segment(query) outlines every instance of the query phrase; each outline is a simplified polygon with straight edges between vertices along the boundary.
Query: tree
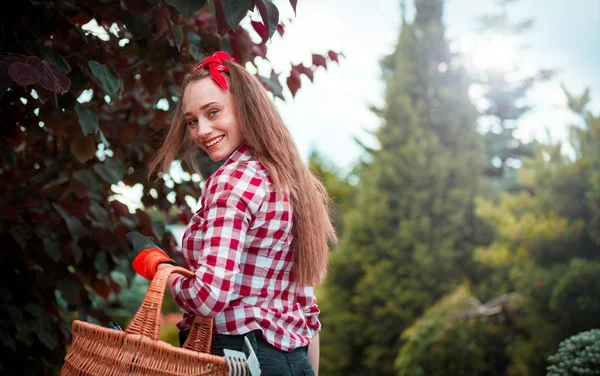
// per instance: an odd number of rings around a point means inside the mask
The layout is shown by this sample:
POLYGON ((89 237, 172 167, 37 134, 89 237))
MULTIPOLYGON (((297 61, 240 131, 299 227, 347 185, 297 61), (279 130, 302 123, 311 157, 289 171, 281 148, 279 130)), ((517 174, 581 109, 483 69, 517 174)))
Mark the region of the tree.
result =
POLYGON ((323 182, 332 201, 332 219, 338 235, 342 234, 344 229, 344 219, 353 207, 356 194, 356 187, 349 182, 353 176, 353 172, 347 174, 343 174, 338 167, 331 162, 323 155, 316 150, 312 150, 309 156, 308 163, 310 170, 323 182))
POLYGON ((580 375, 600 375, 600 329, 592 329, 575 335, 574 335, 561 342, 558 351, 548 358, 549 365, 547 368, 547 376, 580 375))
MULTIPOLYGON (((483 130, 484 134, 487 154, 487 163, 485 173, 502 190, 514 191, 522 188, 517 184, 517 171, 521 166, 524 158, 533 157, 535 153, 535 141, 525 142, 515 134, 519 127, 518 122, 524 114, 531 110, 531 106, 526 103, 526 96, 535 85, 549 79, 553 76, 553 71, 549 69, 542 69, 534 73, 527 72, 522 69, 518 61, 507 61, 506 65, 497 65, 493 64, 479 68, 476 72, 477 78, 477 85, 483 89, 484 108, 482 110, 482 120, 486 125, 483 130)), ((512 21, 508 14, 508 6, 515 0, 497 0, 500 7, 497 12, 484 15, 480 19, 480 25, 477 31, 482 37, 481 43, 501 49, 503 43, 512 43, 520 52, 526 48, 522 44, 518 45, 520 38, 533 27, 533 19, 527 19, 516 22, 512 21)))
POLYGON ((509 361, 504 349, 512 338, 511 324, 513 312, 519 305, 519 296, 514 294, 505 295, 483 304, 471 294, 467 285, 463 285, 442 298, 403 332, 404 342, 396 361, 400 376, 411 375, 451 375, 480 376, 505 375, 505 369, 509 361))
POLYGON ((478 214, 492 225, 498 236, 492 244, 477 250, 476 259, 505 271, 512 289, 523 295, 525 311, 515 320, 520 335, 507 350, 513 362, 509 370, 510 375, 542 374, 546 367, 546 358, 554 351, 560 340, 585 330, 600 327, 600 243, 598 239, 597 215, 600 205, 598 198, 598 172, 600 168, 600 118, 584 110, 590 95, 575 98, 567 92, 571 108, 583 116, 584 126, 573 126, 571 144, 576 153, 573 157, 563 153, 561 144, 539 145, 535 159, 527 160, 519 173, 520 182, 527 190, 514 194, 505 194, 499 204, 483 200, 478 204, 478 214))
POLYGON ((386 80, 385 107, 379 110, 383 124, 375 133, 380 147, 369 154, 370 164, 361 171, 355 211, 350 213, 338 248, 332 252, 330 272, 324 285, 326 301, 321 302, 324 330, 321 336, 323 372, 329 375, 392 375, 398 373, 393 364, 401 345, 401 334, 424 310, 467 278, 473 246, 477 239, 473 197, 478 194, 478 180, 483 171, 481 138, 476 129, 476 112, 468 96, 468 80, 449 51, 442 22, 443 1, 439 0, 420 0, 416 3, 416 13, 413 23, 404 23, 394 53, 382 61, 386 80))
MULTIPOLYGON (((283 35, 287 21, 280 20, 278 8, 268 0, 225 1, 133 0, 96 0, 34 1, 17 1, 3 11, 0 32, 0 148, 3 188, 0 198, 2 256, 0 260, 0 272, 11 284, 0 288, 0 303, 3 308, 0 328, 2 369, 19 369, 28 374, 53 374, 62 363, 70 337, 70 321, 74 318, 97 323, 107 323, 111 309, 121 307, 119 291, 128 285, 133 273, 124 255, 126 232, 134 230, 159 238, 168 252, 173 251, 162 222, 154 222, 144 209, 153 207, 168 213, 173 206, 179 208, 183 221, 188 211, 186 197, 199 197, 199 177, 188 165, 183 165, 182 181, 178 181, 167 174, 154 183, 145 179, 145 164, 155 151, 168 126, 169 113, 179 95, 178 85, 186 71, 184 63, 196 61, 220 49, 228 51, 239 63, 251 66, 257 58, 266 59, 268 41, 277 32, 283 35), (119 183, 129 186, 141 186, 143 208, 132 211, 117 198, 113 187, 119 183), (238 25, 249 9, 253 11, 246 29, 238 25)), ((275 98, 284 99, 282 79, 293 96, 300 86, 300 74, 312 77, 316 68, 338 58, 337 53, 330 51, 324 55, 314 54, 312 66, 293 65, 289 73, 272 71, 270 77, 259 77, 275 98)), ((200 171, 205 178, 216 167, 200 160, 200 171)), ((298 1, 290 0, 293 9, 298 1)))

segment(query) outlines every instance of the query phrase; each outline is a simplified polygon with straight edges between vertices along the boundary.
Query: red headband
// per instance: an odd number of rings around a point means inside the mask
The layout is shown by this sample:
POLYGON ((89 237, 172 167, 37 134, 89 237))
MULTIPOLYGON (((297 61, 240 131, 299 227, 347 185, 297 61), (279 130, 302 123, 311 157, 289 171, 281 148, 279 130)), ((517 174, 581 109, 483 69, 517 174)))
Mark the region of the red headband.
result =
POLYGON ((227 82, 221 72, 228 72, 228 67, 222 61, 229 61, 233 60, 227 52, 222 51, 218 51, 211 56, 205 58, 203 62, 199 64, 191 70, 190 74, 194 73, 200 69, 205 68, 209 70, 211 78, 225 90, 228 90, 228 86, 227 82))

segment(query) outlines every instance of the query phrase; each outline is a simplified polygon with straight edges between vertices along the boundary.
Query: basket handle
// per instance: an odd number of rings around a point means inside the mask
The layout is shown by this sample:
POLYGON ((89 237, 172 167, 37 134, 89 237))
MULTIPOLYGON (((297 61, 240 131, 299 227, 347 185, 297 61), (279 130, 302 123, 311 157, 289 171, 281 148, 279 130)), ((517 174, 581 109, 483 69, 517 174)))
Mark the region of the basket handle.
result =
MULTIPOLYGON (((149 337, 154 340, 160 340, 160 313, 163 301, 168 277, 173 273, 178 273, 189 278, 194 276, 193 272, 182 267, 174 266, 173 267, 163 268, 157 271, 148 288, 140 307, 136 313, 128 326, 124 331, 131 334, 140 334, 149 337)), ((212 323, 212 319, 208 318, 212 323)))

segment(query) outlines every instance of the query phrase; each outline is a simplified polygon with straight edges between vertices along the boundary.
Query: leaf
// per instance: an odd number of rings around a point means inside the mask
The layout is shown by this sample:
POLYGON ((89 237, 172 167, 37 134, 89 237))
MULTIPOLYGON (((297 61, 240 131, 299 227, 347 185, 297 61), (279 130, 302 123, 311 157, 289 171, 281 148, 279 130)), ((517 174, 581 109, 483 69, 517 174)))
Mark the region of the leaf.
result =
POLYGON ((194 59, 194 61, 200 61, 203 57, 204 56, 200 51, 195 45, 190 45, 188 49, 188 51, 190 54, 194 59))
POLYGON ((51 257, 54 262, 57 262, 61 260, 62 256, 62 252, 60 246, 60 244, 54 240, 48 237, 44 237, 43 241, 44 249, 49 256, 51 257))
POLYGON ((114 232, 114 224, 110 218, 109 212, 103 207, 96 202, 92 202, 90 206, 90 211, 93 216, 101 223, 107 228, 114 232))
POLYGON ((96 279, 94 282, 92 287, 94 291, 97 295, 105 300, 107 299, 110 294, 111 290, 110 287, 106 281, 102 279, 96 279))
POLYGON ((222 0, 222 2, 225 20, 232 30, 236 29, 238 25, 247 13, 250 5, 250 0, 222 0))
POLYGON ((26 87, 33 84, 38 82, 42 77, 42 72, 35 67, 29 64, 21 62, 15 62, 10 65, 8 69, 8 73, 12 80, 18 84, 22 86, 26 87))
POLYGON ((98 78, 102 84, 105 91, 108 95, 112 95, 120 87, 120 83, 116 76, 111 69, 104 65, 94 60, 89 60, 88 64, 94 76, 98 78))
POLYGON ((313 65, 317 66, 317 67, 321 66, 325 68, 327 67, 326 59, 322 55, 314 54, 312 56, 312 61, 313 65))
POLYGON ((151 22, 154 28, 154 39, 158 39, 160 37, 165 34, 170 27, 170 12, 169 7, 161 3, 158 7, 153 10, 153 14, 151 22))
POLYGON ((205 4, 207 0, 165 0, 167 4, 175 8, 184 18, 188 19, 190 15, 199 11, 200 11, 205 4))
POLYGON ((74 108, 79 118, 79 120, 82 130, 84 137, 90 134, 95 133, 98 128, 98 117, 95 112, 87 108, 85 108, 80 104, 78 102, 74 108))
POLYGON ((102 184, 98 178, 92 173, 88 170, 78 170, 73 173, 73 177, 84 184, 93 192, 101 192, 102 188, 102 184))
POLYGON ((42 77, 39 82, 43 87, 49 90, 57 93, 61 95, 65 93, 70 89, 71 83, 70 79, 61 72, 57 67, 50 63, 43 61, 42 64, 44 68, 43 72, 42 77))
POLYGON ((217 22, 217 31, 220 36, 223 37, 229 30, 230 29, 225 18, 222 0, 214 0, 215 14, 217 22))
POLYGON ((109 271, 108 261, 106 252, 102 251, 101 251, 96 254, 96 255, 94 263, 97 273, 103 276, 108 275, 109 271))
POLYGON ((173 35, 178 51, 181 51, 181 46, 183 42, 183 33, 182 29, 178 24, 171 22, 171 28, 173 35))
POLYGON ((70 241, 70 246, 74 261, 76 265, 77 265, 81 262, 83 254, 83 252, 77 243, 72 241, 71 243, 70 241))
POLYGON ((276 97, 280 97, 278 98, 284 99, 282 92, 283 88, 280 82, 279 81, 278 74, 277 76, 273 70, 271 74, 270 78, 260 77, 263 82, 265 83, 268 88, 273 94, 276 97))
POLYGON ((262 23, 255 21, 251 21, 251 24, 254 29, 261 38, 262 39, 262 43, 264 43, 268 40, 269 36, 269 32, 266 26, 262 23))
POLYGON ((300 74, 304 74, 309 78, 311 82, 313 82, 314 76, 314 71, 309 67, 304 66, 303 64, 298 64, 300 65, 292 66, 290 73, 290 74, 294 76, 299 82, 300 80, 300 74))
POLYGON ((125 169, 122 163, 119 159, 115 158, 106 158, 103 164, 97 164, 94 166, 94 170, 102 179, 111 184, 117 184, 122 179, 124 175, 125 169))
POLYGON ((83 236, 87 234, 87 230, 86 230, 78 219, 73 217, 65 210, 61 206, 56 203, 51 204, 59 213, 67 225, 72 238, 75 243, 83 236))
POLYGON ((269 0, 256 0, 256 5, 258 8, 263 22, 269 31, 269 38, 271 38, 276 31, 279 20, 279 12, 276 6, 269 0))
POLYGON ((1 144, 0 142, 0 155, 5 165, 9 168, 13 166, 16 162, 16 155, 14 150, 12 146, 6 142, 2 142, 1 144))
POLYGON ((53 49, 46 47, 42 45, 38 45, 38 49, 40 52, 40 57, 47 62, 52 64, 58 68, 63 74, 67 74, 71 71, 71 67, 65 58, 59 53, 53 49))
POLYGON ((124 204, 116 200, 112 200, 109 204, 114 212, 120 217, 124 217, 129 216, 130 213, 128 207, 124 204))
POLYGON ((79 162, 83 164, 92 159, 96 152, 96 146, 92 139, 88 137, 80 135, 76 135, 72 141, 70 147, 71 152, 79 162))
POLYGON ((290 0, 290 3, 295 13, 295 15, 297 15, 296 10, 297 4, 297 0, 290 0))
POLYGON ((297 92, 301 85, 301 82, 299 78, 294 76, 295 75, 290 75, 287 79, 286 83, 293 97, 295 97, 296 92, 297 92))
POLYGON ((63 298, 71 305, 75 306, 80 304, 80 295, 82 288, 81 282, 75 275, 71 274, 67 274, 64 279, 58 281, 56 287, 60 292, 63 298))
POLYGON ((335 52, 331 50, 327 52, 330 59, 331 60, 336 62, 339 63, 338 56, 339 55, 335 52))

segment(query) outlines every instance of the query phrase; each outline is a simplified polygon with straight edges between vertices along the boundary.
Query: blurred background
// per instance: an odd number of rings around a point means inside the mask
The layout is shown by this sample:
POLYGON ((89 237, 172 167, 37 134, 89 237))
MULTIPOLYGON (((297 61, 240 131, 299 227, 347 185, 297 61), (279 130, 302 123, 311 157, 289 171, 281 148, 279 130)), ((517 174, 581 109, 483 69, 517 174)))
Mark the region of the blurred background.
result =
MULTIPOLYGON (((275 1, 69 0, 60 2, 26 0, 2 15, 0 66, 1 176, 4 182, 0 203, 2 255, 0 259, 1 355, 0 372, 18 368, 24 374, 57 374, 71 340, 71 323, 75 318, 105 326, 112 319, 125 328, 144 297, 149 282, 134 274, 124 255, 126 232, 136 230, 159 239, 167 251, 177 260, 183 230, 198 204, 203 181, 219 166, 199 157, 200 172, 178 162, 155 182, 145 178, 145 166, 165 133, 186 65, 222 48, 263 81, 294 138, 304 160, 325 184, 334 202, 333 217, 341 241, 331 252, 329 275, 316 289, 321 313, 321 375, 539 375, 598 374, 600 370, 600 53, 600 1, 480 0, 275 1)), ((176 345, 179 310, 167 292, 162 306, 161 339, 176 345)))

